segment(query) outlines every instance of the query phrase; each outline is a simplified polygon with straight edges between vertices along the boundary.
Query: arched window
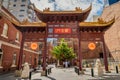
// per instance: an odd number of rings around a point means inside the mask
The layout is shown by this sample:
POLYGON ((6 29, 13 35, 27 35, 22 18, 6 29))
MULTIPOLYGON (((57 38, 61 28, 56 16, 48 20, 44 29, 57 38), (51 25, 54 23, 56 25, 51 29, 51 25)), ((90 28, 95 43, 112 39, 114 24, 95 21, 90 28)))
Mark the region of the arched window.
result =
POLYGON ((19 37, 20 35, 18 31, 16 34, 16 41, 19 41, 19 37))
POLYGON ((7 39, 8 27, 8 26, 5 22, 4 24, 3 31, 1 36, 6 37, 7 39))

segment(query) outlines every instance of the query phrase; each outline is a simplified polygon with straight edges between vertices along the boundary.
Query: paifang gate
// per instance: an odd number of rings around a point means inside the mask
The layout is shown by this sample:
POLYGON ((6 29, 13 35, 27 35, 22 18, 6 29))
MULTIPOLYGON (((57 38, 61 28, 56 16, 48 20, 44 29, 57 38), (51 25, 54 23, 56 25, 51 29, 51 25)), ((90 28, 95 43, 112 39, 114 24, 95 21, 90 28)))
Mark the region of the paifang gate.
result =
POLYGON ((82 59, 83 59, 82 55, 81 42, 84 41, 94 41, 92 42, 98 41, 102 43, 103 47, 103 53, 105 68, 106 71, 110 71, 108 69, 108 63, 107 59, 105 43, 104 38, 104 34, 107 29, 113 24, 114 20, 115 19, 109 20, 111 21, 106 22, 102 19, 100 18, 99 17, 98 22, 84 22, 87 18, 91 10, 92 6, 90 5, 91 6, 84 10, 83 10, 77 7, 72 11, 50 11, 50 9, 48 8, 41 11, 34 6, 33 9, 35 12, 37 16, 41 22, 33 22, 31 23, 27 20, 22 21, 24 22, 20 22, 13 17, 11 16, 13 18, 8 18, 16 28, 20 31, 21 31, 22 35, 19 60, 18 69, 21 69, 22 63, 23 52, 23 48, 24 42, 44 42, 43 58, 43 69, 45 72, 46 68, 46 58, 47 42, 47 38, 78 38, 78 56, 79 68, 81 72, 82 70, 82 59))

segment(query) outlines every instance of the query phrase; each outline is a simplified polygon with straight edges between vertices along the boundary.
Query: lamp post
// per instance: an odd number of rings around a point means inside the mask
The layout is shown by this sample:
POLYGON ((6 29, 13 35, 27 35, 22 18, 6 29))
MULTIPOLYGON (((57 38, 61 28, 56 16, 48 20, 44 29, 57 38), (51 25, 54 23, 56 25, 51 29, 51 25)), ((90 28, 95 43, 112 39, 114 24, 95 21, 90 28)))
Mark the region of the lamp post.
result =
POLYGON ((118 61, 118 54, 116 48, 115 50, 116 58, 115 62, 116 60, 116 73, 119 73, 118 68, 118 63, 117 65, 118 61))
POLYGON ((115 52, 116 58, 115 56, 116 59, 115 60, 117 66, 118 58, 118 53, 116 49, 115 48, 115 52))

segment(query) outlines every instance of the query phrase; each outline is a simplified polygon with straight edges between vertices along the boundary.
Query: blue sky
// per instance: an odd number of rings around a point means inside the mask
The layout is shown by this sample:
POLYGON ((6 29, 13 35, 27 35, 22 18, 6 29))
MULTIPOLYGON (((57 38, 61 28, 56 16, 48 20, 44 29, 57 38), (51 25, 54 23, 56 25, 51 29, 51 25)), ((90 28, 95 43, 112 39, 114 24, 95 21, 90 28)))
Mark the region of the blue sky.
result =
POLYGON ((38 9, 42 10, 49 7, 51 11, 52 9, 52 11, 56 10, 60 11, 61 10, 73 10, 76 8, 74 7, 79 7, 83 9, 83 10, 89 7, 89 6, 92 2, 92 11, 91 11, 89 16, 87 20, 88 21, 92 21, 93 14, 94 15, 101 15, 102 12, 105 4, 107 4, 108 1, 106 0, 31 0, 31 2, 35 4, 35 5, 38 9))

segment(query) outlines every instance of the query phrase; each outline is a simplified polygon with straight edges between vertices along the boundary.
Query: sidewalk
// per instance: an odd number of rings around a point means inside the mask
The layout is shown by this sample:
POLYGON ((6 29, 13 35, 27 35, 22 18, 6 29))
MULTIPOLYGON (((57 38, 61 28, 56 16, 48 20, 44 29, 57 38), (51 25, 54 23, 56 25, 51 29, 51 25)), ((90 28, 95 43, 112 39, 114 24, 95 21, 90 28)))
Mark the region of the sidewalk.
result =
POLYGON ((53 68, 52 71, 52 73, 46 77, 45 76, 41 76, 41 74, 39 73, 32 75, 32 80, 120 80, 120 73, 118 74, 117 74, 114 72, 110 73, 106 73, 101 77, 96 77, 98 76, 93 77, 91 76, 91 72, 90 68, 88 69, 86 69, 85 74, 82 74, 78 75, 74 72, 74 68, 53 68))
POLYGON ((53 68, 52 71, 52 73, 46 77, 44 76, 39 76, 42 74, 39 73, 35 74, 32 76, 32 80, 80 80, 80 77, 75 73, 73 68, 53 68))
MULTIPOLYGON (((31 80, 120 80, 120 73, 116 74, 116 73, 117 72, 113 71, 110 73, 104 73, 104 76, 100 77, 94 76, 96 77, 92 77, 91 74, 91 69, 89 68, 88 67, 84 73, 86 74, 82 74, 78 75, 74 72, 74 68, 54 68, 56 67, 52 68, 52 73, 50 75, 46 76, 41 76, 40 70, 37 71, 32 73, 32 77, 31 80)), ((22 79, 19 77, 14 77, 14 73, 10 73, 6 74, 0 75, 0 80, 30 80, 28 79, 22 79)))

